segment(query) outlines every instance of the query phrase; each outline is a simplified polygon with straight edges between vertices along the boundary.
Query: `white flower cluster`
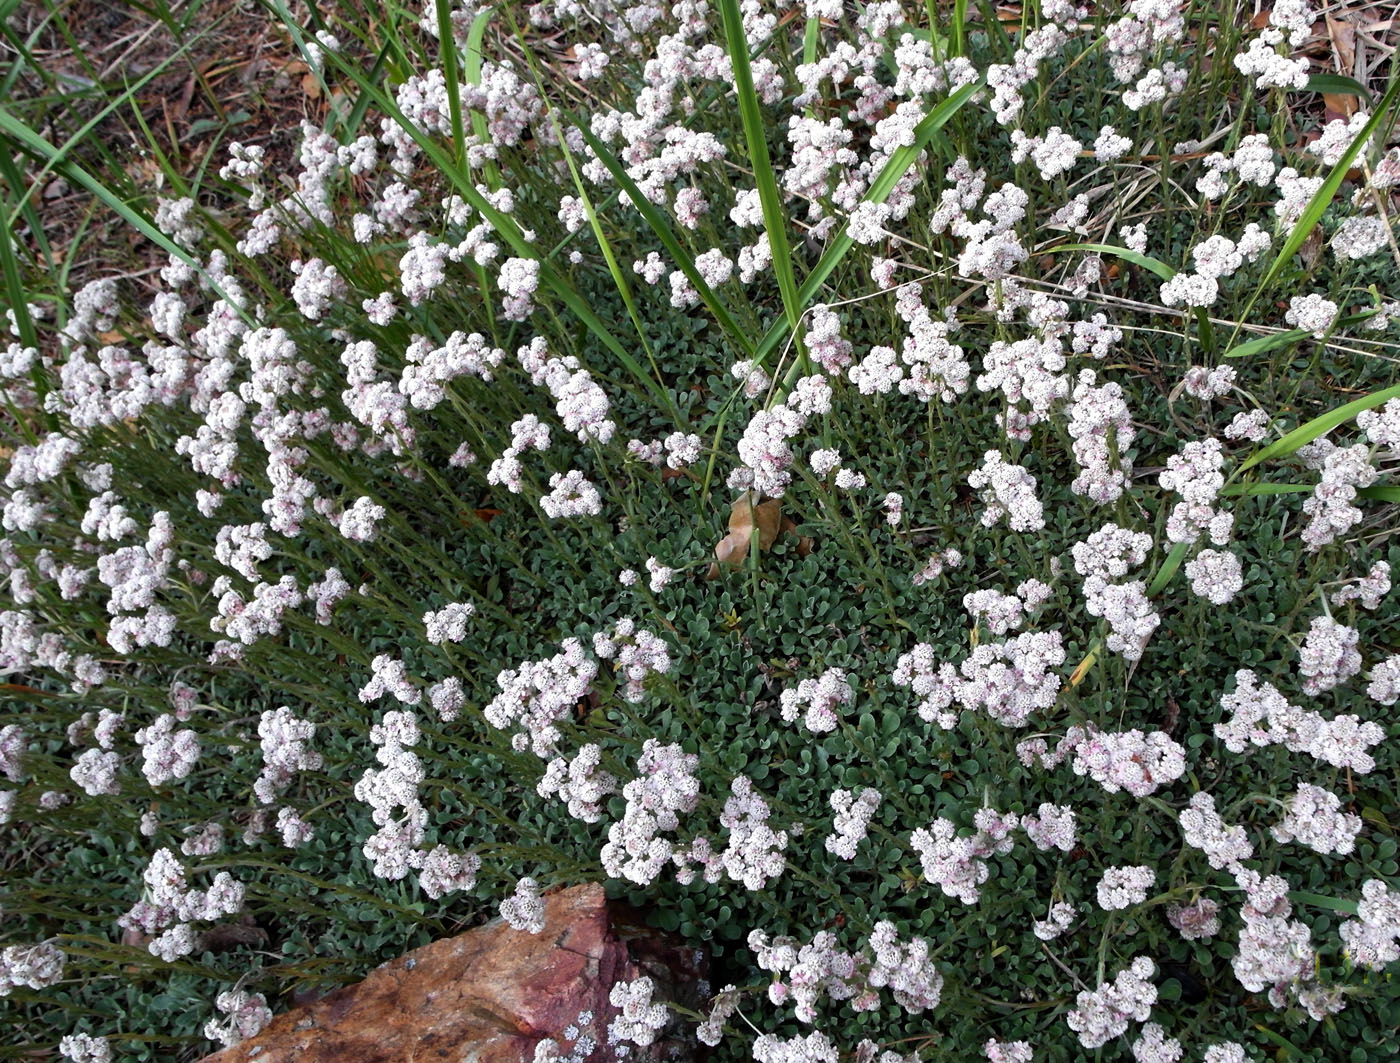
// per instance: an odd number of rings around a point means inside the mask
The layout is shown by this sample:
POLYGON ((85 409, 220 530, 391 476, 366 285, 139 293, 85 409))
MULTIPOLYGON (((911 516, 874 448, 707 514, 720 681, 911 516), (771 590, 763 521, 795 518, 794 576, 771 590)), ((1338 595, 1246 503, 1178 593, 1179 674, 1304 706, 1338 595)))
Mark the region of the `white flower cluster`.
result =
POLYGON ((1166 525, 1167 538, 1174 543, 1194 543, 1204 530, 1215 545, 1222 546, 1228 542, 1233 526, 1233 516, 1227 512, 1214 510, 1214 504, 1224 483, 1222 469, 1224 458, 1221 443, 1213 438, 1185 443, 1180 453, 1169 456, 1166 470, 1159 475, 1160 486, 1179 495, 1182 500, 1175 505, 1166 525))
MULTIPOLYGON (((799 379, 787 401, 755 413, 746 427, 737 447, 742 466, 736 473, 747 473, 753 487, 769 497, 782 497, 791 479, 790 468, 796 458, 788 441, 802 431, 812 414, 825 414, 831 410, 831 392, 824 376, 816 375, 799 379)), ((860 365, 850 369, 851 380, 858 383, 860 365)), ((741 486, 732 477, 730 487, 741 486)))
POLYGON ((1188 941, 1212 937, 1220 933, 1221 925, 1219 917, 1220 905, 1216 902, 1207 898, 1200 898, 1187 905, 1173 904, 1168 906, 1166 914, 1169 923, 1188 941))
POLYGON ((990 875, 986 858, 994 854, 1009 852, 1015 843, 1010 833, 1019 824, 1016 815, 1004 816, 988 808, 983 808, 975 816, 976 833, 969 837, 958 837, 955 823, 940 816, 928 827, 915 830, 910 836, 910 846, 920 857, 924 879, 940 887, 945 895, 956 898, 966 904, 976 904, 980 898, 980 888, 990 875))
POLYGON ((272 1019, 273 1015, 263 994, 234 989, 221 992, 215 999, 217 1010, 225 1016, 224 1020, 211 1019, 204 1027, 204 1036, 227 1047, 235 1045, 261 1032, 272 1019))
POLYGON ((1299 650, 1299 671, 1305 678, 1302 685, 1305 692, 1311 695, 1319 694, 1345 682, 1361 670, 1362 658, 1358 648, 1359 632, 1324 615, 1313 619, 1308 634, 1299 650))
POLYGON ((607 1041, 610 1046, 621 1046, 628 1042, 643 1047, 651 1045, 670 1019, 666 1005, 652 1002, 655 985, 649 976, 643 975, 629 982, 617 982, 610 988, 609 1002, 621 1011, 608 1026, 607 1041))
POLYGON ((397 386, 399 391, 415 409, 434 410, 446 397, 448 384, 459 377, 472 376, 490 383, 494 370, 504 362, 505 353, 503 349, 490 347, 482 334, 453 331, 443 346, 435 348, 427 337, 415 335, 405 353, 406 362, 397 386))
POLYGON ((1338 606, 1354 601, 1359 602, 1363 608, 1375 611, 1391 589, 1390 565, 1387 561, 1381 560, 1374 563, 1365 577, 1350 582, 1330 595, 1331 604, 1338 606))
POLYGON ((597 662, 587 656, 579 639, 570 637, 562 642, 560 652, 549 659, 523 662, 518 668, 502 670, 495 679, 501 692, 482 710, 488 723, 500 730, 514 730, 511 746, 519 752, 529 748, 539 757, 547 759, 557 755, 557 745, 563 737, 556 724, 567 718, 579 701, 588 695, 597 672, 597 662))
POLYGON ((853 860, 860 842, 865 839, 871 819, 882 800, 880 792, 872 788, 862 788, 858 795, 847 789, 837 789, 830 795, 830 803, 835 814, 832 833, 826 836, 824 843, 826 850, 844 860, 853 860))
POLYGON ((1394 705, 1400 698, 1400 653, 1387 658, 1375 666, 1370 674, 1370 681, 1367 688, 1367 696, 1383 705, 1394 705))
POLYGON ((440 844, 429 850, 423 848, 428 815, 418 798, 418 787, 425 775, 421 762, 411 748, 421 737, 417 716, 407 711, 390 711, 371 729, 369 736, 383 770, 367 769, 352 789, 356 799, 370 805, 372 821, 380 828, 362 845, 363 856, 373 862, 373 874, 392 881, 404 878, 410 869, 418 869, 418 885, 430 899, 436 900, 452 892, 472 890, 482 860, 473 853, 459 854, 440 844))
POLYGON ((423 616, 427 641, 436 645, 442 645, 446 643, 460 643, 465 640, 468 620, 475 614, 475 606, 468 602, 446 604, 441 610, 426 612, 423 616))
POLYGON ((1005 642, 979 644, 961 666, 961 678, 951 663, 936 664, 932 644, 920 643, 898 658, 892 677, 897 686, 907 686, 923 699, 916 710, 921 718, 950 730, 956 725, 957 713, 950 711, 954 701, 967 710, 983 709, 991 718, 1009 727, 1024 726, 1031 712, 1053 706, 1061 681, 1054 669, 1064 663, 1064 650, 1059 632, 1025 633, 1005 642))
POLYGON ((560 756, 553 757, 547 765, 545 773, 535 788, 539 796, 547 798, 556 794, 566 804, 570 815, 584 822, 593 823, 601 820, 605 798, 617 791, 617 779, 601 768, 602 751, 599 745, 590 743, 583 745, 571 760, 560 756))
POLYGON ((1180 1063, 1183 1053, 1181 1042, 1175 1038, 1167 1038, 1164 1030, 1160 1024, 1150 1021, 1143 1026, 1141 1034, 1131 1047, 1135 1063, 1180 1063))
POLYGON ((864 947, 854 954, 838 947, 835 934, 821 930, 805 946, 789 936, 770 937, 762 930, 753 930, 747 940, 761 969, 773 972, 775 979, 768 987, 768 998, 776 1005, 791 1003, 797 1020, 809 1024, 817 1021, 817 1007, 823 995, 834 1001, 850 1000, 852 1009, 859 1013, 880 1008, 880 990, 889 989, 897 1005, 913 1016, 938 1005, 944 980, 931 961, 928 942, 914 937, 906 944, 899 943, 894 923, 878 921, 864 947))
POLYGON ((201 750, 198 735, 191 729, 176 730, 176 717, 172 714, 162 714, 151 724, 135 732, 135 740, 142 748, 144 776, 152 787, 161 787, 172 781, 187 777, 198 762, 201 750))
POLYGON ((1363 883, 1356 917, 1343 922, 1338 931, 1347 948, 1348 955, 1353 963, 1377 971, 1400 959, 1400 893, 1394 892, 1383 880, 1371 879, 1363 883))
POLYGON ((1243 588, 1243 573, 1241 564, 1237 556, 1229 551, 1216 550, 1207 548, 1203 550, 1184 567, 1192 593, 1216 605, 1224 605, 1233 599, 1243 588))
POLYGON ((959 684, 956 696, 963 707, 969 710, 984 709, 991 718, 1008 727, 1024 726, 1031 712, 1051 708, 1062 683, 1055 669, 1065 662, 1065 653, 1059 631, 1023 633, 1005 642, 978 645, 961 666, 963 681, 959 684))
POLYGON ((1118 972, 1112 983, 1103 983, 1097 989, 1081 991, 1076 998, 1076 1007, 1066 1016, 1070 1029, 1076 1032, 1082 1047, 1095 1050, 1124 1033, 1130 1020, 1146 1022, 1158 995, 1156 986, 1150 981, 1156 970, 1155 963, 1145 955, 1133 959, 1129 967, 1118 972))
POLYGON ((58 1050, 60 1055, 71 1063, 111 1063, 112 1056, 110 1044, 106 1039, 82 1033, 63 1036, 59 1043, 58 1050))
POLYGON ((1079 472, 1071 485, 1071 490, 1097 504, 1108 504, 1122 496, 1132 472, 1132 460, 1126 451, 1137 434, 1121 385, 1113 381, 1096 387, 1096 375, 1091 369, 1080 370, 1071 398, 1067 430, 1074 442, 1072 448, 1079 472))
POLYGON ((308 720, 298 718, 288 706, 282 706, 274 710, 265 710, 260 717, 258 728, 263 767, 252 789, 260 804, 269 805, 293 782, 298 772, 319 770, 323 763, 321 755, 310 748, 309 744, 316 734, 316 725, 308 720))
POLYGON ((1341 801, 1335 794, 1311 784, 1301 782, 1288 804, 1288 810, 1280 822, 1272 828, 1272 834, 1281 844, 1296 840, 1322 854, 1336 853, 1345 854, 1354 850, 1356 837, 1363 826, 1360 817, 1354 814, 1341 812, 1341 801))
POLYGON ((1271 684, 1260 681, 1252 670, 1240 669, 1235 673, 1235 693, 1221 697, 1221 708, 1232 715, 1214 726, 1214 732, 1232 753, 1242 753, 1251 745, 1259 748, 1278 743, 1293 752, 1304 752, 1331 766, 1367 775, 1376 765, 1368 750, 1385 739, 1384 727, 1372 721, 1363 722, 1355 715, 1340 715, 1329 721, 1316 712, 1293 705, 1271 684))
POLYGON ((1051 593, 1048 586, 1038 580, 1027 580, 1017 587, 1017 594, 1007 595, 991 587, 965 594, 962 601, 963 606, 973 620, 982 622, 993 635, 1002 635, 1021 626, 1027 611, 1037 609, 1051 593))
POLYGON ((203 891, 189 888, 183 867, 170 849, 161 848, 155 853, 143 874, 144 890, 142 899, 117 921, 123 929, 155 936, 146 944, 150 953, 168 963, 194 952, 198 944, 198 934, 192 924, 197 921, 213 921, 241 912, 245 887, 226 872, 218 872, 209 888, 203 891))
POLYGON ((948 341, 956 318, 949 321, 934 320, 923 300, 921 285, 910 283, 899 288, 895 310, 910 330, 901 347, 901 356, 909 374, 899 382, 899 391, 926 403, 936 398, 945 403, 952 403, 958 396, 968 391, 970 368, 961 347, 948 341))
POLYGON ((528 450, 547 451, 550 445, 550 428, 534 414, 527 414, 511 424, 512 442, 491 465, 486 476, 488 484, 505 486, 510 493, 520 494, 523 489, 523 465, 519 459, 528 450))
POLYGON ((1021 817, 1021 825, 1030 841, 1042 851, 1057 849, 1063 852, 1071 852, 1076 844, 1076 815, 1072 807, 1045 802, 1040 804, 1035 815, 1026 814, 1021 817))
MULTIPOLYGON (((1311 1012, 1317 1012, 1319 1001, 1314 983, 1316 975, 1315 956, 1309 928, 1303 922, 1289 919, 1291 905, 1287 898, 1289 884, 1279 876, 1261 877, 1257 871, 1246 869, 1236 873, 1237 883, 1246 891, 1248 899, 1241 909, 1244 926, 1240 932, 1237 951, 1230 961, 1236 976, 1245 989, 1255 993, 1268 992, 1268 999, 1275 1008, 1284 1008, 1300 1002, 1311 1012)), ((1313 1015, 1320 1020, 1325 1013, 1313 1015)))
POLYGON ((1033 1049, 1029 1042, 1023 1041, 1006 1042, 998 1041, 994 1038, 988 1040, 983 1046, 982 1052, 990 1063, 1033 1063, 1033 1049))
POLYGON ((544 903, 539 893, 538 884, 534 878, 526 876, 518 880, 514 893, 500 903, 500 915, 513 929, 534 934, 540 934, 545 929, 545 912, 544 903))
POLYGON ((788 831, 774 831, 767 825, 770 814, 769 806, 754 789, 752 782, 747 776, 739 775, 732 781, 731 791, 720 817, 720 822, 729 832, 727 846, 719 858, 724 870, 732 880, 740 882, 750 891, 761 890, 781 876, 785 868, 784 852, 789 838, 788 831))
POLYGON ((1232 874, 1239 870, 1241 862, 1253 857, 1253 848, 1243 827, 1236 825, 1227 827, 1216 810, 1213 795, 1201 790, 1193 795, 1186 808, 1181 811, 1178 818, 1186 843, 1206 853, 1209 862, 1213 868, 1229 870, 1232 874))
POLYGON ((602 512, 602 502, 600 494, 591 482, 578 470, 571 470, 565 474, 553 473, 549 479, 550 493, 541 498, 540 507, 550 519, 565 519, 582 516, 596 516, 602 512))
POLYGON ((0 997, 8 996, 18 986, 41 990, 62 980, 64 961, 64 954, 58 946, 50 942, 42 942, 34 945, 19 945, 9 946, 0 951, 0 997))
POLYGON ((1337 317, 1339 309, 1337 304, 1315 293, 1291 297, 1288 309, 1285 314, 1285 321, 1299 329, 1311 332, 1314 338, 1321 339, 1331 328, 1337 317))
POLYGON ((1075 905, 1062 901, 1052 903, 1046 919, 1032 921, 1032 931, 1035 937, 1042 941, 1054 940, 1066 932, 1072 925, 1077 915, 1075 905))
POLYGON ((422 694, 408 677, 405 662, 388 654, 379 654, 371 662, 372 677, 358 692, 359 700, 366 705, 388 694, 404 705, 418 705, 422 699, 422 694))
POLYGON ((607 842, 601 848, 600 859, 607 875, 645 885, 651 883, 675 853, 672 843, 658 836, 661 831, 672 832, 680 827, 680 814, 694 811, 699 798, 699 782, 695 774, 700 759, 695 755, 685 753, 678 744, 663 746, 652 737, 645 741, 638 763, 639 776, 623 786, 622 793, 627 802, 623 819, 609 827, 607 842))
POLYGON ((1042 506, 1035 493, 1036 480, 1023 466, 1009 464, 997 451, 986 451, 981 467, 970 474, 967 480, 970 486, 980 491, 985 507, 981 520, 984 527, 992 528, 1004 517, 1012 531, 1037 531, 1044 528, 1045 523, 1042 506))
POLYGON ((386 514, 385 508, 366 496, 362 496, 343 512, 337 523, 337 528, 340 534, 349 541, 361 543, 373 541, 376 537, 378 524, 386 514))
POLYGON ((535 308, 534 297, 540 282, 540 261, 532 258, 508 258, 501 264, 497 279, 503 298, 502 315, 507 321, 525 321, 535 308))
POLYGON ((1355 526, 1363 517, 1362 511, 1352 504, 1359 488, 1368 487, 1376 480, 1378 473, 1371 463, 1369 449, 1364 443, 1345 448, 1329 447, 1322 458, 1320 479, 1313 492, 1303 503, 1303 512, 1312 519, 1302 533, 1302 538, 1308 550, 1315 552, 1355 526))
POLYGON ((593 637, 593 649, 599 658, 609 660, 616 658, 616 669, 624 680, 623 697, 630 703, 639 703, 644 695, 644 682, 649 675, 669 673, 672 664, 667 644, 649 630, 636 627, 635 621, 625 617, 615 624, 611 633, 598 631, 593 637))
POLYGON ((925 583, 933 581, 939 578, 945 570, 961 567, 963 556, 961 552, 952 547, 942 551, 936 552, 930 556, 923 569, 910 578, 914 586, 921 586, 925 583))
MULTIPOLYGON (((1056 748, 1055 762, 1073 751, 1072 769, 1076 775, 1088 775, 1112 794, 1122 789, 1137 797, 1146 796, 1181 777, 1186 772, 1185 749, 1162 730, 1146 733, 1136 728, 1122 732, 1099 731, 1091 725, 1087 728, 1074 725, 1056 748)), ((1050 767, 1051 758, 1043 758, 1050 767)))
POLYGON ((549 355, 544 339, 537 338, 528 345, 518 349, 517 358, 535 386, 544 386, 555 400, 555 409, 566 430, 575 433, 580 442, 586 443, 591 439, 601 443, 609 443, 616 430, 615 423, 607 417, 611 408, 609 397, 574 356, 556 357, 549 355))
POLYGON ((804 679, 796 687, 783 690, 779 696, 783 722, 794 723, 801 714, 805 728, 815 735, 835 730, 839 721, 841 709, 854 701, 854 695, 843 669, 831 668, 815 679, 804 679))
MULTIPOLYGON (((1237 378, 1236 370, 1232 366, 1224 365, 1209 369, 1204 366, 1193 366, 1189 368, 1183 378, 1182 386, 1186 393, 1205 402, 1228 395, 1234 386, 1237 378)), ((1201 245, 1194 250, 1199 256, 1207 245, 1201 245)), ((1222 237, 1215 237, 1211 240, 1225 239, 1222 237)))
POLYGON ((1361 411, 1356 418, 1357 426, 1365 432, 1372 443, 1377 446, 1392 450, 1400 449, 1400 398, 1388 400, 1381 408, 1361 411))
POLYGON ((1155 882, 1155 873, 1150 867, 1143 865, 1110 866, 1104 872, 1097 886, 1097 898, 1100 908, 1107 911, 1124 909, 1145 902, 1149 890, 1155 882))

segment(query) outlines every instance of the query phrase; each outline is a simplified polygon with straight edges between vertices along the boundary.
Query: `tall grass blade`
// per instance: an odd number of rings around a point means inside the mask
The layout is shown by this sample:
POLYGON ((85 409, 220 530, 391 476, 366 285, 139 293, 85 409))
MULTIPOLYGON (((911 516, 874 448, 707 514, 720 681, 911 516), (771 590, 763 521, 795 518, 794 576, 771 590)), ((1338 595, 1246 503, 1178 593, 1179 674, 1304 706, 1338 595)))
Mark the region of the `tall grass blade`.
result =
POLYGON ((1248 320, 1248 312, 1293 258, 1320 222, 1323 215, 1332 202, 1354 160, 1381 125, 1400 92, 1400 77, 1395 77, 1374 112, 1359 134, 1331 170, 1322 185, 1310 200, 1288 238, 1280 249, 1252 297, 1241 319, 1248 320))
MULTIPOLYGON (((480 85, 482 72, 484 35, 491 16, 496 10, 493 5, 484 8, 475 16, 470 27, 466 44, 465 80, 472 85, 480 85)), ((489 131, 486 116, 477 111, 472 111, 471 118, 473 132, 482 143, 490 143, 489 131)), ((502 186, 498 168, 493 161, 488 160, 483 168, 487 186, 496 191, 502 186)))
POLYGON ((747 357, 753 357, 754 349, 752 341, 728 310, 696 267, 692 256, 676 237, 665 215, 648 200, 628 174, 615 154, 607 148, 585 124, 561 111, 624 191, 669 255, 685 275, 715 319, 747 357))
MULTIPOLYGON (((489 223, 515 256, 540 262, 539 276, 541 284, 555 295, 579 321, 615 356, 636 382, 656 399, 679 424, 682 420, 673 401, 659 380, 648 373, 552 264, 535 246, 525 240, 516 221, 495 208, 477 189, 470 175, 443 146, 409 121, 395 102, 379 85, 369 82, 365 73, 334 52, 327 52, 326 60, 357 86, 385 116, 397 123, 422 149, 426 157, 438 167, 464 201, 489 223)), ((273 7, 286 22, 293 20, 280 0, 271 0, 273 7)), ((489 293, 483 290, 482 297, 489 298, 489 293)))
POLYGON ((1260 354, 1287 346, 1310 335, 1308 330, 1296 329, 1258 337, 1236 346, 1224 354, 1224 358, 1240 358, 1260 354))
POLYGON ((58 148, 0 106, 0 135, 9 137, 27 152, 44 161, 46 170, 57 172, 71 182, 87 189, 106 206, 157 246, 199 271, 201 276, 208 278, 200 262, 158 230, 144 215, 126 203, 123 198, 77 163, 64 158, 67 148, 58 148))
POLYGON ((435 0, 435 7, 439 40, 439 51, 443 69, 449 109, 449 118, 458 165, 465 167, 466 157, 466 141, 461 102, 457 51, 452 26, 450 0, 435 0))
MULTIPOLYGON (((901 146, 891 155, 863 197, 862 202, 882 203, 891 193, 895 186, 951 117, 981 88, 981 81, 962 87, 937 105, 915 128, 915 139, 912 145, 901 146)), ((804 310, 855 243, 844 227, 830 244, 799 290, 797 300, 804 310)), ((788 331, 786 322, 780 320, 771 327, 757 347, 755 357, 760 364, 782 343, 788 331)))
POLYGON ((1036 253, 1041 254, 1050 254, 1068 251, 1083 251, 1114 256, 1135 265, 1147 269, 1165 281, 1169 281, 1176 275, 1177 271, 1161 260, 1142 254, 1120 246, 1095 243, 1058 245, 1036 253))
POLYGON ((1400 385, 1393 385, 1329 411, 1305 423, 1268 446, 1258 451, 1238 467, 1237 472, 1242 472, 1264 461, 1292 454, 1301 447, 1351 419, 1358 414, 1395 398, 1400 398, 1400 385))
POLYGON ((720 0, 727 47, 733 69, 734 85, 750 161, 759 195, 773 265, 785 310, 788 329, 798 336, 799 351, 804 362, 806 353, 801 346, 798 327, 802 309, 792 265, 781 195, 769 155, 760 103, 753 82, 749 61, 749 46, 737 0, 720 0))

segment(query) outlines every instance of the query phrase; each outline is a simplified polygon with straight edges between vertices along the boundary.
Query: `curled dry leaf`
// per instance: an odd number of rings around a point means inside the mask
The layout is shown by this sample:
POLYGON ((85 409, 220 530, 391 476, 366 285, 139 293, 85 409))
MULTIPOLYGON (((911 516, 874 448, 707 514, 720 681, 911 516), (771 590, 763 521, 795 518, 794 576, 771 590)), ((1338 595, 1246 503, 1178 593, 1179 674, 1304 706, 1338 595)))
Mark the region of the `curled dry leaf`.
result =
MULTIPOLYGON (((770 549, 780 533, 794 534, 797 526, 791 519, 782 516, 779 499, 769 499, 758 503, 756 492, 746 491, 732 503, 728 533, 715 548, 716 561, 710 565, 706 579, 714 579, 719 573, 721 565, 738 566, 747 557, 756 529, 759 552, 770 549)), ((806 556, 812 549, 810 537, 799 537, 797 547, 799 554, 806 556)))

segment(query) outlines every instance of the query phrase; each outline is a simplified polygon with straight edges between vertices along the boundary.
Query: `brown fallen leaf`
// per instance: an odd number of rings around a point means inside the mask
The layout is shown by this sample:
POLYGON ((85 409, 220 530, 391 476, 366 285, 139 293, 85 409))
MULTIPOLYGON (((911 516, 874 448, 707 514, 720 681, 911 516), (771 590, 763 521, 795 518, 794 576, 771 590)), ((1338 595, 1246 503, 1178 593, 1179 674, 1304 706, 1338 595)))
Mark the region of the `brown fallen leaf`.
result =
MULTIPOLYGON (((1327 33, 1332 46, 1332 52, 1337 72, 1348 77, 1353 76, 1355 65, 1355 40, 1356 28, 1353 23, 1333 18, 1330 14, 1325 17, 1327 33)), ((1360 102, 1356 97, 1348 94, 1322 93, 1328 120, 1339 117, 1349 119, 1359 108, 1360 102)))
MULTIPOLYGON (((721 565, 736 567, 747 557, 756 528, 759 552, 770 549, 780 532, 795 534, 796 526, 792 519, 781 516, 779 499, 769 499, 755 504, 756 493, 748 490, 732 503, 729 524, 729 532, 714 549, 716 560, 711 565, 705 578, 712 579, 718 575, 721 565)), ((812 546, 810 538, 800 537, 797 546, 798 552, 803 556, 811 552, 812 546)))
POLYGON ((214 926, 202 932, 199 937, 199 947, 200 951, 221 952, 228 951, 240 945, 266 946, 269 940, 268 932, 255 924, 251 915, 244 915, 239 922, 214 926))

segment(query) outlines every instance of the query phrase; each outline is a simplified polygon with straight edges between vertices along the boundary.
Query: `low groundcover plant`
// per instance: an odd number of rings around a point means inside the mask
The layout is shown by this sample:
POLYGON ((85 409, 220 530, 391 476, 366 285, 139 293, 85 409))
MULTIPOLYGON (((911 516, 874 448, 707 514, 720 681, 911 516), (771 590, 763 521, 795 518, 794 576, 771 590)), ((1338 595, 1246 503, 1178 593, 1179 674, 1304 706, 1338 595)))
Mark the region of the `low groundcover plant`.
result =
MULTIPOLYGON (((1098 5, 779 2, 452 4, 318 12, 268 6, 329 101, 291 155, 241 142, 134 206, 17 116, 0 114, 33 183, 54 169, 115 207, 162 250, 159 272, 47 288, 17 226, 8 237, 0 633, 1 1052, 52 1047, 70 1061, 189 1058, 255 1034, 276 1012, 423 943, 500 914, 516 934, 539 933, 550 889, 595 880, 710 954, 709 1011, 681 1007, 645 977, 611 987, 611 1008, 541 1040, 536 1060, 579 1059, 682 1038, 757 1062, 1375 1059, 1400 1021, 1399 759, 1400 636, 1391 594, 1399 443, 1396 80, 1361 85, 1315 59, 1324 19, 1303 0, 1268 9, 1144 0, 1098 5)), ((6 189, 15 221, 29 186, 6 189)))

